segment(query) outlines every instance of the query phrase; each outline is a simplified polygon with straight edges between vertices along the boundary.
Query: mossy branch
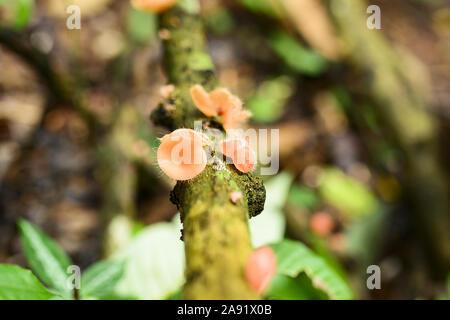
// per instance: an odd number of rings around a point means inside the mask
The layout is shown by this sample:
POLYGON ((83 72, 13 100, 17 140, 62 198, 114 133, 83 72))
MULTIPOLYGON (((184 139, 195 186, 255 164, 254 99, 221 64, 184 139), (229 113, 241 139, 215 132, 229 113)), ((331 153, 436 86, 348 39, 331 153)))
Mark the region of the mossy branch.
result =
MULTIPOLYGON (((246 280, 244 270, 249 255, 252 250, 248 225, 248 217, 259 214, 263 209, 265 198, 265 190, 260 178, 238 172, 232 165, 228 165, 216 158, 200 175, 187 182, 178 182, 171 194, 171 199, 177 206, 181 214, 186 255, 186 282, 184 293, 185 299, 255 299, 259 297, 249 287, 246 280), (243 193, 243 198, 235 203, 230 200, 230 194, 233 190, 243 193)), ((223 130, 220 124, 204 117, 194 105, 189 92, 190 87, 196 84, 202 84, 208 91, 216 87, 216 81, 210 56, 207 52, 202 23, 197 14, 191 12, 180 6, 176 6, 161 16, 161 26, 170 32, 170 38, 164 41, 165 55, 165 66, 170 83, 175 85, 175 91, 155 109, 151 117, 155 124, 165 126, 172 130, 183 127, 192 128, 196 120, 202 121, 202 128, 206 133, 213 129, 223 130)))

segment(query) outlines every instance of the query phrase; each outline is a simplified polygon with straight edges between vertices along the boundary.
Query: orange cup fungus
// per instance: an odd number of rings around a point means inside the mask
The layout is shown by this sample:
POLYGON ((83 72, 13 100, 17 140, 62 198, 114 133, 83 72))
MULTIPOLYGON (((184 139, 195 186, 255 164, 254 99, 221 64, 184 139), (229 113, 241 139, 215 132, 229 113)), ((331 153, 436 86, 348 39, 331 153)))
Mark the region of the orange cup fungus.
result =
POLYGON ((232 94, 225 88, 218 88, 209 93, 200 85, 195 85, 190 90, 191 95, 197 108, 204 114, 209 117, 220 116, 222 121, 223 127, 227 130, 236 128, 238 124, 251 116, 250 112, 246 110, 242 110, 242 103, 240 99, 232 94))
POLYGON ((162 171, 171 178, 177 180, 189 180, 194 178, 204 170, 207 162, 207 155, 203 148, 204 145, 207 144, 207 138, 206 136, 191 129, 178 129, 166 135, 161 139, 161 143, 157 151, 157 161, 162 171))
POLYGON ((168 9, 174 5, 177 1, 178 0, 131 0, 131 2, 132 6, 139 10, 140 10, 153 13, 158 13, 168 9))
MULTIPOLYGON (((157 160, 162 171, 175 180, 189 180, 193 178, 203 171, 207 162, 207 157, 203 147, 205 144, 209 144, 209 140, 205 135, 190 129, 178 129, 162 138, 157 153, 157 160)), ((193 99, 197 107, 207 116, 220 116, 224 127, 230 135, 238 124, 250 116, 250 112, 242 109, 242 103, 240 99, 230 93, 227 89, 221 88, 216 89, 209 93, 200 85, 195 85, 190 90, 193 99)), ((220 143, 220 152, 232 160, 236 168, 243 173, 247 173, 254 169, 256 162, 256 157, 247 140, 239 136, 233 135, 232 137, 225 140, 220 143)), ((174 90, 173 86, 165 86, 161 91, 163 96, 168 96, 174 90)))
POLYGON ((258 293, 263 293, 267 290, 272 279, 276 275, 277 264, 276 257, 274 251, 268 246, 263 246, 253 251, 250 256, 247 263, 245 271, 246 277, 248 282, 253 290, 254 290, 258 293))
POLYGON ((233 137, 228 139, 221 142, 220 147, 220 151, 226 156, 232 159, 235 166, 238 170, 244 173, 248 173, 254 168, 256 161, 256 157, 248 142, 244 139, 239 137, 233 137))

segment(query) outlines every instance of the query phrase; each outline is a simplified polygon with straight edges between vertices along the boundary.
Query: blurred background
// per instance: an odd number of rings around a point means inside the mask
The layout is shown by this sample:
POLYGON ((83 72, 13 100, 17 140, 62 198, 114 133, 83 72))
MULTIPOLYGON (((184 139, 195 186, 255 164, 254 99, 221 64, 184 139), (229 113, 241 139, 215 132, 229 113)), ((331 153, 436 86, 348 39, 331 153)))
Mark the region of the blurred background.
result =
MULTIPOLYGON (((254 247, 286 238, 300 240, 312 248, 350 283, 359 299, 434 299, 447 297, 447 276, 450 271, 450 0, 386 0, 372 1, 336 0, 203 0, 201 4, 201 18, 205 23, 209 47, 220 83, 242 99, 253 116, 247 127, 280 129, 280 173, 264 178, 268 194, 265 212, 249 221, 254 247), (373 263, 381 267, 381 290, 367 290, 367 267, 373 263), (370 4, 381 8, 381 29, 368 29, 366 23, 371 14, 365 11, 370 4)), ((16 222, 19 217, 32 221, 58 242, 82 269, 101 259, 119 253, 131 256, 127 272, 120 286, 123 294, 145 299, 169 298, 183 283, 184 258, 176 207, 168 200, 172 184, 158 168, 154 156, 161 136, 168 132, 152 125, 148 115, 161 99, 160 89, 166 82, 163 68, 161 39, 169 35, 158 29, 158 16, 137 11, 125 0, 0 0, 0 263, 26 264, 18 239, 16 222), (66 7, 73 3, 81 8, 81 29, 68 30, 66 7)))

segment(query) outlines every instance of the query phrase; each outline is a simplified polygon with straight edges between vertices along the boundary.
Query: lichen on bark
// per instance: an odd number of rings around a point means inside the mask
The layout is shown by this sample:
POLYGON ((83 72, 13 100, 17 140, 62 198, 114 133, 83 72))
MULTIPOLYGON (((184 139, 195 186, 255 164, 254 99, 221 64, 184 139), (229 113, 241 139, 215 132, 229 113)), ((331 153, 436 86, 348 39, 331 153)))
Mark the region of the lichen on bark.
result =
MULTIPOLYGON (((265 199, 265 190, 260 178, 250 174, 241 173, 231 164, 224 163, 223 159, 213 158, 201 174, 189 181, 178 181, 171 194, 171 199, 181 213, 186 256, 186 282, 184 290, 184 299, 255 299, 259 296, 250 289, 245 277, 245 268, 248 257, 252 249, 248 225, 248 218, 257 215, 263 210, 265 199), (242 192, 243 197, 234 203, 230 197, 232 191, 242 192)), ((175 86, 175 90, 153 111, 151 118, 155 124, 164 126, 171 130, 179 128, 194 128, 194 121, 202 121, 202 128, 206 134, 213 129, 224 131, 220 123, 213 119, 207 118, 195 107, 189 89, 196 84, 200 84, 208 90, 214 89, 217 85, 210 56, 207 52, 203 27, 199 16, 185 10, 180 6, 176 6, 161 16, 161 26, 169 31, 169 38, 164 41, 164 63, 169 82, 175 86)))

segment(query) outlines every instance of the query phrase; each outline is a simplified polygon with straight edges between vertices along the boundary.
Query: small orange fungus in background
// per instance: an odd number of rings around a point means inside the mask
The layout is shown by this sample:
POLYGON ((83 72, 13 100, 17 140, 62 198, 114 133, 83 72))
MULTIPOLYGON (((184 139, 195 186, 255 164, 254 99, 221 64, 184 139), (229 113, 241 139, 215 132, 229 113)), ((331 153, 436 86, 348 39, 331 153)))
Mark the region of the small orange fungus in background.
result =
POLYGON ((175 89, 175 86, 171 84, 169 84, 167 85, 161 86, 159 92, 162 97, 167 99, 170 95, 175 89))
POLYGON ((230 199, 234 204, 241 199, 242 199, 242 193, 238 191, 232 191, 230 194, 230 199))
POLYGON ((220 151, 226 156, 232 159, 235 166, 238 170, 244 173, 248 173, 254 168, 256 161, 256 157, 248 142, 244 139, 239 137, 235 137, 222 141, 220 147, 220 151))
POLYGON ((276 274, 277 264, 276 257, 274 251, 268 246, 263 246, 253 251, 250 256, 247 263, 245 272, 247 280, 250 285, 255 291, 259 293, 263 293, 267 290, 270 283, 272 279, 276 274))
POLYGON ((235 129, 239 124, 241 122, 252 116, 250 112, 246 110, 242 110, 242 103, 240 99, 232 94, 225 88, 219 88, 214 90, 209 93, 200 85, 195 85, 190 90, 190 92, 195 104, 199 110, 207 116, 211 117, 214 116, 221 116, 223 126, 226 130, 231 129, 235 129))
POLYGON ((316 212, 311 216, 310 223, 310 228, 316 233, 322 236, 325 236, 330 234, 333 230, 335 225, 333 219, 330 214, 329 214, 325 212, 316 212))
POLYGON ((207 137, 206 136, 191 129, 184 129, 178 129, 162 137, 160 146, 157 151, 157 161, 162 171, 171 178, 177 180, 189 180, 194 178, 204 170, 207 162, 207 155, 203 148, 203 145, 207 144, 207 137))
POLYGON ((178 1, 176 0, 131 0, 131 2, 132 6, 139 10, 140 10, 153 13, 158 13, 168 9, 174 5, 178 1))

